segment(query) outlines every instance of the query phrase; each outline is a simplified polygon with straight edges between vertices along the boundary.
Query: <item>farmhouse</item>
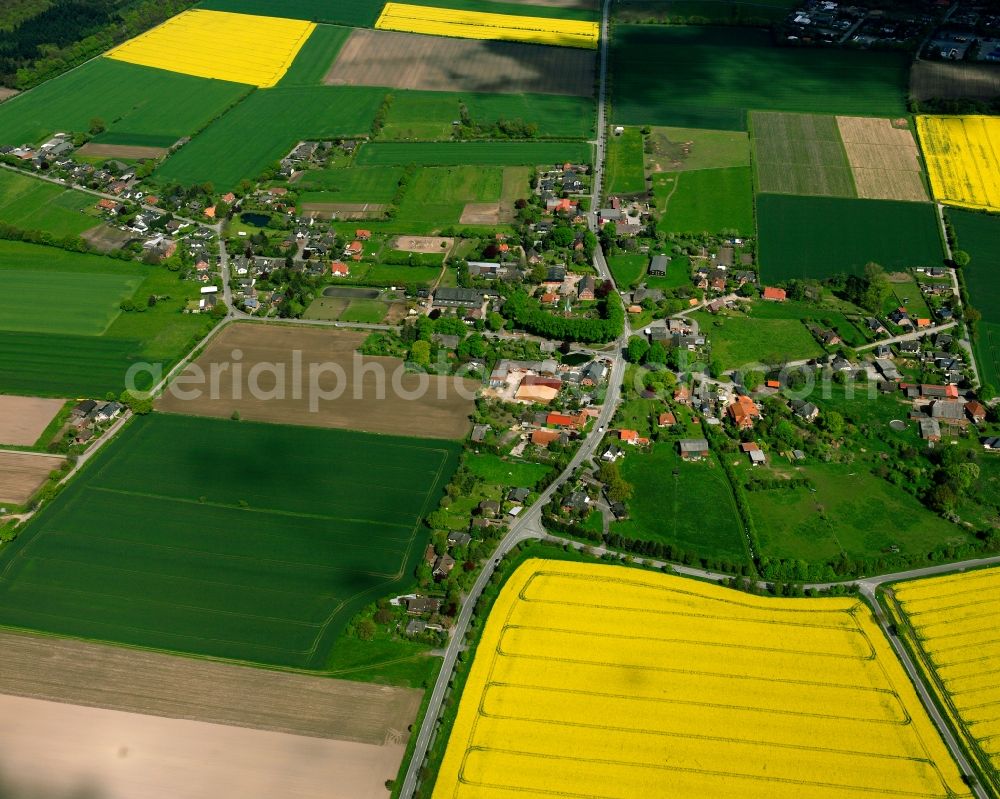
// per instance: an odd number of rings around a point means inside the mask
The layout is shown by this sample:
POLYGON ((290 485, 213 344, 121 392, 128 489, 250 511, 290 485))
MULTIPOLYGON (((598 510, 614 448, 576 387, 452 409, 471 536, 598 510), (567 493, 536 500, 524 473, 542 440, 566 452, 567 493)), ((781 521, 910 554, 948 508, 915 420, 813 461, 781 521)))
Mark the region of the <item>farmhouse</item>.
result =
POLYGON ((565 435, 555 430, 534 430, 531 435, 531 443, 546 448, 555 441, 559 440, 565 435))
POLYGON ((433 296, 433 306, 440 308, 460 308, 471 309, 480 307, 484 299, 484 291, 475 289, 459 288, 445 288, 437 289, 433 296))
POLYGON ((666 255, 657 255, 652 258, 648 268, 648 274, 651 276, 666 276, 669 260, 666 255))
POLYGON ((980 402, 973 400, 966 403, 965 407, 965 411, 969 418, 974 424, 978 425, 984 422, 986 418, 986 409, 980 402))
POLYGON ((752 429, 755 420, 761 417, 760 411, 753 399, 748 396, 740 395, 728 406, 728 411, 735 425, 741 430, 752 429))
POLYGON ((764 300, 779 302, 783 302, 787 300, 786 290, 779 288, 765 287, 762 295, 764 300))
POLYGON ((930 442, 938 442, 941 438, 941 431, 939 422, 936 419, 930 418, 919 420, 920 433, 922 438, 930 442))
POLYGON ((330 271, 333 276, 338 277, 347 277, 350 273, 350 269, 348 265, 339 261, 335 261, 330 264, 330 271))
POLYGON ((679 441, 680 454, 683 460, 699 460, 709 456, 709 446, 706 439, 683 439, 679 441))
POLYGON ((639 436, 638 432, 634 430, 623 429, 619 431, 619 440, 624 443, 634 446, 645 446, 649 444, 649 438, 639 436))

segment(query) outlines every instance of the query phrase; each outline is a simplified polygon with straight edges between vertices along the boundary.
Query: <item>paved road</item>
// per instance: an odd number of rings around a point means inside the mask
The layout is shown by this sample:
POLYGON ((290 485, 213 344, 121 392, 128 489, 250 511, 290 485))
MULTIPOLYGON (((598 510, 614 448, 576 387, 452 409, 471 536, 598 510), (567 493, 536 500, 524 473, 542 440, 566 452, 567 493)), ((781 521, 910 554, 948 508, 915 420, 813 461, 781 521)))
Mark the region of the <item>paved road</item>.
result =
POLYGON ((854 349, 857 353, 873 349, 879 345, 888 344, 895 344, 907 341, 917 340, 929 335, 933 335, 951 328, 957 323, 953 321, 939 325, 925 328, 901 335, 860 346, 854 349))

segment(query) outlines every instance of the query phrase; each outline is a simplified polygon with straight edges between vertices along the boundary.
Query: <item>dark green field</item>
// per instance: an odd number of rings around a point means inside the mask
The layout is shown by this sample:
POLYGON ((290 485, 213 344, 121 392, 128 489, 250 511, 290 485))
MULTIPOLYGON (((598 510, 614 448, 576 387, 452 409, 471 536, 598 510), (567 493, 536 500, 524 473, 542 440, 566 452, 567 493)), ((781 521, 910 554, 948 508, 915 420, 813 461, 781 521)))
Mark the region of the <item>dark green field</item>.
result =
POLYGON ((292 3, 287 0, 203 0, 198 7, 203 9, 299 19, 357 27, 372 27, 380 14, 385 0, 296 0, 292 3))
POLYGON ((279 82, 278 86, 319 85, 351 32, 350 28, 328 25, 318 25, 296 56, 291 66, 279 82))
POLYGON ((94 118, 100 118, 116 137, 115 143, 160 146, 167 146, 184 136, 193 134, 248 92, 250 87, 240 84, 194 77, 162 70, 152 69, 105 58, 98 58, 57 78, 47 82, 0 105, 0 144, 15 145, 38 141, 56 132, 87 132, 94 118))
POLYGON ((408 586, 428 538, 420 519, 435 506, 441 490, 456 467, 460 445, 340 431, 154 414, 137 419, 87 466, 76 481, 38 515, 0 557, 0 624, 56 634, 267 665, 323 670, 342 628, 355 612, 377 597, 408 586))
POLYGON ((296 181, 295 188, 302 202, 389 203, 396 191, 398 183, 404 172, 403 167, 349 167, 345 168, 315 169, 304 172, 296 181), (322 197, 308 198, 302 195, 311 192, 324 192, 322 197))
POLYGON ((155 173, 156 177, 186 184, 210 182, 218 189, 234 188, 242 179, 253 179, 269 165, 283 158, 300 140, 314 138, 334 138, 368 133, 375 114, 385 95, 385 90, 359 87, 297 86, 258 90, 222 117, 166 161, 155 173))
POLYGON ((752 175, 750 166, 653 174, 654 195, 657 201, 657 213, 661 214, 657 224, 659 230, 669 233, 718 233, 729 231, 748 236, 754 232, 752 175))
POLYGON ((413 4, 427 6, 490 13, 524 16, 592 21, 600 21, 600 14, 595 3, 591 3, 589 8, 564 7, 546 5, 545 0, 534 0, 530 3, 518 2, 505 2, 501 0, 407 0, 413 4))
POLYGON ((747 109, 866 115, 904 114, 909 59, 902 53, 773 47, 768 31, 748 28, 616 25, 611 51, 613 124, 649 124, 734 130, 745 130, 747 109))
POLYGON ((715 458, 699 463, 681 462, 676 442, 662 442, 654 445, 650 452, 629 454, 621 466, 622 476, 634 486, 634 498, 628 502, 630 517, 627 521, 612 523, 611 532, 638 539, 658 541, 675 546, 698 557, 727 559, 733 562, 742 562, 747 558, 742 539, 742 526, 727 478, 715 458))
POLYGON ((366 143, 358 152, 355 163, 359 165, 390 166, 414 164, 424 166, 496 165, 538 165, 571 162, 588 164, 591 158, 590 145, 584 142, 475 142, 366 143))
POLYGON ((595 135, 595 101, 591 98, 538 94, 496 94, 439 92, 408 90, 393 91, 393 101, 379 140, 448 140, 452 134, 454 121, 460 119, 460 104, 464 103, 472 120, 481 126, 491 126, 499 119, 519 119, 537 125, 538 138, 589 139, 595 135))
POLYGON ((97 198, 85 193, 66 188, 26 175, 3 169, 0 173, 0 218, 3 222, 25 230, 42 230, 58 237, 79 234, 101 222, 94 208, 97 198))
POLYGON ((958 248, 970 253, 971 260, 963 272, 971 303, 982 315, 982 321, 977 325, 976 358, 983 383, 988 383, 995 389, 1000 388, 1000 247, 1000 216, 990 215, 949 208, 948 213, 956 232, 958 248))
POLYGON ((757 198, 757 215, 761 276, 767 282, 778 282, 794 278, 827 278, 837 274, 861 274, 866 263, 875 262, 890 270, 922 265, 936 266, 942 264, 943 254, 934 207, 927 203, 761 194, 757 198))

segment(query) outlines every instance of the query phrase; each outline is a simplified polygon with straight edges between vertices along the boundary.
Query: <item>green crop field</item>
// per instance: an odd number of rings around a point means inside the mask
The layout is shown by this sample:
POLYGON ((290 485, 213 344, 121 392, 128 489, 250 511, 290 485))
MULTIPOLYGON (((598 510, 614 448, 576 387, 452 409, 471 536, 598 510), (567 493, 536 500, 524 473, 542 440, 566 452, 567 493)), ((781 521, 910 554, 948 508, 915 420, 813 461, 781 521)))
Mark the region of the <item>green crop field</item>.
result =
POLYGON ((503 169, 496 167, 450 166, 446 167, 424 167, 419 169, 411 181, 394 220, 398 229, 406 229, 409 224, 420 226, 457 224, 466 203, 498 202, 501 196, 503 169))
POLYGON ((638 194, 646 191, 646 185, 644 163, 643 136, 638 128, 626 128, 622 135, 612 135, 608 138, 606 167, 607 173, 607 182, 606 193, 610 195, 615 194, 621 195, 638 194))
POLYGON ((629 519, 611 524, 611 532, 637 539, 659 541, 699 557, 725 559, 738 564, 747 558, 742 539, 742 525, 728 481, 715 457, 703 462, 684 463, 678 454, 676 441, 655 443, 649 453, 629 453, 621 466, 622 475, 634 488, 633 498, 628 502, 629 519))
POLYGON ((15 242, 0 241, 0 318, 0 327, 8 331, 37 332, 73 335, 101 335, 120 313, 119 304, 133 295, 145 277, 143 270, 135 265, 94 256, 36 247, 15 242), (53 313, 40 313, 39 300, 43 300, 53 313))
POLYGON ((278 86, 313 85, 320 85, 351 31, 349 28, 327 25, 319 25, 312 33, 295 58, 291 66, 279 82, 278 86))
POLYGON ((434 507, 457 462, 460 444, 310 428, 154 414, 136 419, 88 465, 74 483, 40 513, 0 555, 0 625, 49 633, 274 666, 323 670, 342 630, 354 613, 375 598, 409 586, 428 537, 420 519, 434 507))
POLYGON ((977 325, 977 335, 975 346, 977 364, 981 373, 981 380, 995 389, 1000 389, 1000 277, 1000 250, 996 244, 1000 239, 1000 217, 949 208, 948 215, 955 229, 958 247, 971 255, 970 264, 962 269, 972 305, 982 314, 982 319, 977 325))
POLYGON ((296 0, 292 3, 287 0, 203 0, 198 7, 203 9, 298 19, 357 27, 372 27, 382 10, 385 0, 355 0, 335 2, 328 0, 296 0))
POLYGON ((789 361, 805 360, 820 356, 824 351, 799 319, 758 318, 751 316, 714 316, 705 312, 699 312, 693 315, 699 322, 702 331, 710 341, 713 360, 719 360, 725 369, 737 369, 760 363, 779 364, 789 361))
POLYGON ((506 94, 456 93, 409 90, 393 91, 393 101, 379 140, 448 140, 453 133, 453 122, 460 119, 460 104, 465 103, 472 120, 485 127, 492 126, 498 119, 521 120, 537 125, 537 137, 542 138, 575 139, 592 139, 595 134, 596 106, 592 98, 540 94, 506 94))
POLYGON ((366 143, 359 149, 354 163, 360 165, 385 166, 414 164, 425 166, 491 165, 539 165, 569 162, 580 163, 589 163, 591 158, 590 145, 584 142, 497 142, 475 141, 465 142, 366 143))
POLYGON ((660 218, 657 224, 658 229, 666 233, 690 233, 734 231, 739 234, 748 236, 754 233, 752 176, 750 167, 732 167, 728 168, 653 174, 653 186, 660 218))
POLYGON ((488 483, 508 488, 534 488, 542 478, 551 471, 551 467, 544 464, 540 464, 517 461, 505 460, 498 456, 490 454, 469 455, 466 460, 466 465, 471 472, 481 477, 488 483))
POLYGON ((549 18, 591 21, 600 21, 600 15, 595 3, 591 3, 589 7, 575 7, 559 4, 551 6, 546 5, 544 0, 536 0, 532 2, 521 2, 517 0, 506 2, 502 0, 411 0, 413 5, 418 5, 469 11, 549 18))
MULTIPOLYGON (((18 242, 0 241, 0 279, 7 290, 0 294, 0 393, 32 393, 45 396, 102 396, 109 391, 118 392, 124 387, 128 366, 138 362, 158 363, 166 370, 206 332, 213 322, 209 316, 181 314, 186 301, 199 295, 200 284, 179 280, 177 273, 152 266, 18 242), (119 313, 120 300, 132 297, 140 310, 119 313), (153 307, 147 307, 148 296, 166 297, 153 307)), ((139 378, 138 387, 149 388, 150 377, 139 378)))
POLYGON ((862 466, 836 464, 807 464, 794 467, 794 477, 808 477, 814 484, 815 492, 805 488, 752 491, 747 493, 763 557, 783 558, 817 562, 836 559, 842 551, 854 558, 876 558, 895 544, 904 555, 927 553, 947 541, 966 541, 966 536, 962 530, 928 510, 912 495, 877 477, 862 466), (872 520, 877 518, 892 519, 892 524, 873 525, 872 520))
POLYGON ((824 195, 844 197, 857 197, 854 180, 835 117, 809 114, 755 112, 750 115, 757 191, 803 195, 824 195))
POLYGON ((867 262, 877 262, 890 271, 920 265, 936 266, 942 264, 943 254, 934 207, 928 203, 904 202, 823 197, 802 197, 763 194, 757 197, 757 215, 761 276, 767 282, 779 282, 794 278, 824 279, 839 274, 860 274, 867 262))
POLYGON ((427 287, 441 275, 441 267, 431 266, 418 266, 383 264, 374 264, 362 283, 379 286, 388 286, 393 285, 411 288, 427 287))
POLYGON ((215 122, 169 159, 156 172, 154 176, 165 181, 174 180, 186 185, 205 182, 212 182, 216 189, 234 188, 241 180, 254 178, 268 166, 283 158, 300 140, 356 136, 368 132, 375 114, 385 95, 385 90, 362 87, 332 86, 297 86, 258 90, 215 122))
POLYGON ((41 230, 58 237, 77 235, 99 223, 94 207, 98 199, 86 193, 60 187, 51 183, 5 169, 0 169, 0 220, 7 224, 26 230, 41 230))
POLYGON ((647 139, 650 148, 648 158, 652 172, 699 170, 743 166, 750 166, 751 158, 749 136, 741 131, 719 131, 689 128, 653 127, 647 139))
POLYGON ((294 184, 296 192, 299 192, 301 201, 309 201, 355 203, 387 203, 392 200, 404 171, 402 167, 382 167, 352 167, 308 170, 300 175, 294 184), (324 197, 305 200, 300 194, 310 192, 324 192, 324 197))
POLYGON ((162 70, 153 69, 104 58, 97 58, 80 67, 0 104, 0 144, 15 145, 39 141, 55 132, 87 132, 94 118, 101 119, 116 136, 116 143, 146 145, 155 137, 155 146, 169 145, 184 136, 193 134, 250 91, 250 87, 240 84, 199 78, 162 70))
POLYGON ((615 19, 624 22, 644 22, 654 21, 673 24, 711 24, 767 26, 783 19, 790 9, 789 0, 752 0, 748 3, 741 0, 653 0, 620 0, 611 6, 615 19))
POLYGON ((613 124, 648 124, 731 130, 744 130, 746 110, 768 110, 867 115, 905 114, 909 59, 904 53, 860 51, 773 46, 769 31, 749 28, 618 25, 611 43, 613 124))

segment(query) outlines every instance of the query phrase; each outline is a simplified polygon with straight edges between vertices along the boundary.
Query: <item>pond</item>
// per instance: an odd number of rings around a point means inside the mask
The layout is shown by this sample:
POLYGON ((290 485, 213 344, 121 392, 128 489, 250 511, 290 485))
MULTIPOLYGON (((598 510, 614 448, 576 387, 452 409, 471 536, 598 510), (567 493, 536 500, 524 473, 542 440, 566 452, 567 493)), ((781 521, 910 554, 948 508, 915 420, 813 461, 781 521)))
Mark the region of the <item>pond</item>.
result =
POLYGON ((376 289, 355 287, 330 286, 323 290, 323 297, 334 298, 357 299, 375 300, 380 296, 380 291, 376 289))
POLYGON ((593 358, 588 354, 580 352, 575 352, 563 356, 561 360, 563 364, 571 366, 581 365, 590 361, 593 358))
POLYGON ((240 220, 244 223, 258 227, 266 227, 269 225, 271 217, 265 214, 247 212, 240 215, 240 220))

